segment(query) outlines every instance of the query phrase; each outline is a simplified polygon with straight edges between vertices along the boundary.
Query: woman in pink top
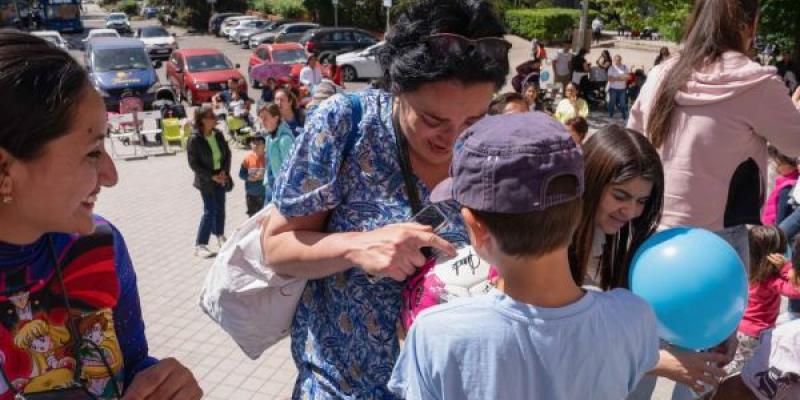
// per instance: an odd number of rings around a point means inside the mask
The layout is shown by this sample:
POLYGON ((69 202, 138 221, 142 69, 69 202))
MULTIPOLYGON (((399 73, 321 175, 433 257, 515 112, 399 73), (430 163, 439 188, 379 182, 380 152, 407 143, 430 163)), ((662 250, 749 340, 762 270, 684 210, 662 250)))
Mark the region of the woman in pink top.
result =
MULTIPOLYGON (((798 280, 792 265, 786 262, 782 254, 786 254, 787 246, 786 237, 780 229, 774 226, 754 226, 749 233, 750 260, 748 305, 738 330, 739 347, 732 363, 728 365, 727 370, 731 374, 739 371, 751 356, 759 343, 762 332, 775 327, 781 304, 781 296, 786 296, 792 298, 800 298, 800 289, 798 289, 798 280)), ((800 247, 794 246, 794 254, 800 253, 800 247)))
MULTIPOLYGON (((662 159, 665 175, 664 209, 659 229, 685 225, 702 227, 719 233, 735 247, 744 261, 748 260, 746 224, 759 224, 766 171, 766 143, 770 142, 787 155, 800 156, 800 93, 796 93, 793 99, 787 98, 785 87, 773 67, 762 67, 748 58, 757 30, 759 0, 697 0, 686 26, 682 51, 653 69, 630 113, 628 127, 644 133, 656 147, 662 159)), ((681 385, 673 395, 673 399, 693 398, 691 392, 681 385)), ((736 347, 735 336, 725 346, 728 353, 736 347)), ((655 382, 641 383, 653 387, 655 382)))
POLYGON ((773 67, 763 67, 748 58, 757 30, 759 0, 698 0, 688 22, 682 52, 652 70, 631 112, 628 127, 646 134, 660 152, 665 170, 665 198, 661 228, 689 225, 716 231, 726 237, 746 261, 747 237, 745 224, 760 224, 759 212, 766 179, 766 142, 770 143, 789 156, 800 156, 800 91, 791 100, 786 94, 786 89, 773 67))

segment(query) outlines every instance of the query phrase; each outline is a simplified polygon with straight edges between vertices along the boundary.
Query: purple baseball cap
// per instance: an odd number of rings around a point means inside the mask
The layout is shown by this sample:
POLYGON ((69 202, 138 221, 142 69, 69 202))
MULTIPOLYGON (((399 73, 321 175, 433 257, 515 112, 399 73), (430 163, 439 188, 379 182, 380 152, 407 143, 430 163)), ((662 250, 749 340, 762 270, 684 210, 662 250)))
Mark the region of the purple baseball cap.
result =
POLYGON ((455 144, 453 160, 450 169, 450 176, 433 190, 430 199, 434 202, 453 200, 468 208, 480 211, 511 214, 519 214, 543 210, 549 207, 581 197, 584 187, 583 157, 580 150, 561 123, 542 112, 528 112, 518 114, 487 116, 468 128, 455 144), (559 176, 575 176, 576 191, 570 194, 548 194, 548 184, 559 176))

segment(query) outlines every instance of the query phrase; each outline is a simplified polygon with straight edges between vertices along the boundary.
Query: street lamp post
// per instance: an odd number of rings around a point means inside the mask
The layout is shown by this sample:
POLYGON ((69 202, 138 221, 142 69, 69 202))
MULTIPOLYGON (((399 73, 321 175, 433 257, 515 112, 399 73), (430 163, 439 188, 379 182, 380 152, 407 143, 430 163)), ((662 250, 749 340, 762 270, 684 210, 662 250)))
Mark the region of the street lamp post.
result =
POLYGON ((386 9, 386 30, 387 34, 390 28, 390 13, 392 5, 392 0, 383 0, 383 4, 386 9))
POLYGON ((587 29, 588 21, 588 12, 589 0, 582 0, 582 10, 580 19, 579 36, 577 43, 578 43, 578 49, 584 49, 586 45, 585 41, 587 29))
POLYGON ((339 1, 337 0, 332 0, 332 1, 334 8, 334 26, 337 27, 338 27, 338 7, 339 1))

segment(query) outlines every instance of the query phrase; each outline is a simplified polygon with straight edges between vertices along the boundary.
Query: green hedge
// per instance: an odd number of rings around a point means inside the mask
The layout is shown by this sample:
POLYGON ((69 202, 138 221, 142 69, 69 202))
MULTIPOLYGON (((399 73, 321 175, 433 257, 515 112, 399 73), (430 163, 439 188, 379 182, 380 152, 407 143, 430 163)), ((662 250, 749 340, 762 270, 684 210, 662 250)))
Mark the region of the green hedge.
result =
MULTIPOLYGON (((505 13, 505 22, 510 32, 514 34, 528 39, 535 38, 548 42, 567 40, 571 37, 570 33, 572 29, 578 26, 580 19, 581 11, 577 9, 557 8, 543 8, 541 9, 519 9, 507 10, 505 13)), ((589 25, 596 14, 596 11, 589 11, 589 25)))
POLYGON ((119 11, 124 13, 130 16, 134 16, 139 15, 139 7, 138 3, 134 0, 124 0, 117 3, 117 7, 119 11))

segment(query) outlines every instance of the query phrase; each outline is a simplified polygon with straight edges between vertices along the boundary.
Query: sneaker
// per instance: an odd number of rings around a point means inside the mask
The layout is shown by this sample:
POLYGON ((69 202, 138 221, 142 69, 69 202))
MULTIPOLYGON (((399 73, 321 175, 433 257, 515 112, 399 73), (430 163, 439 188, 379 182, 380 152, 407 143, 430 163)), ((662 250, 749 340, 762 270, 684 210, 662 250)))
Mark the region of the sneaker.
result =
POLYGON ((205 245, 199 245, 197 246, 196 246, 194 254, 198 257, 205 258, 211 258, 217 255, 213 252, 205 245))
POLYGON ((221 248, 227 240, 227 238, 223 235, 218 235, 217 237, 216 235, 218 246, 221 248))

